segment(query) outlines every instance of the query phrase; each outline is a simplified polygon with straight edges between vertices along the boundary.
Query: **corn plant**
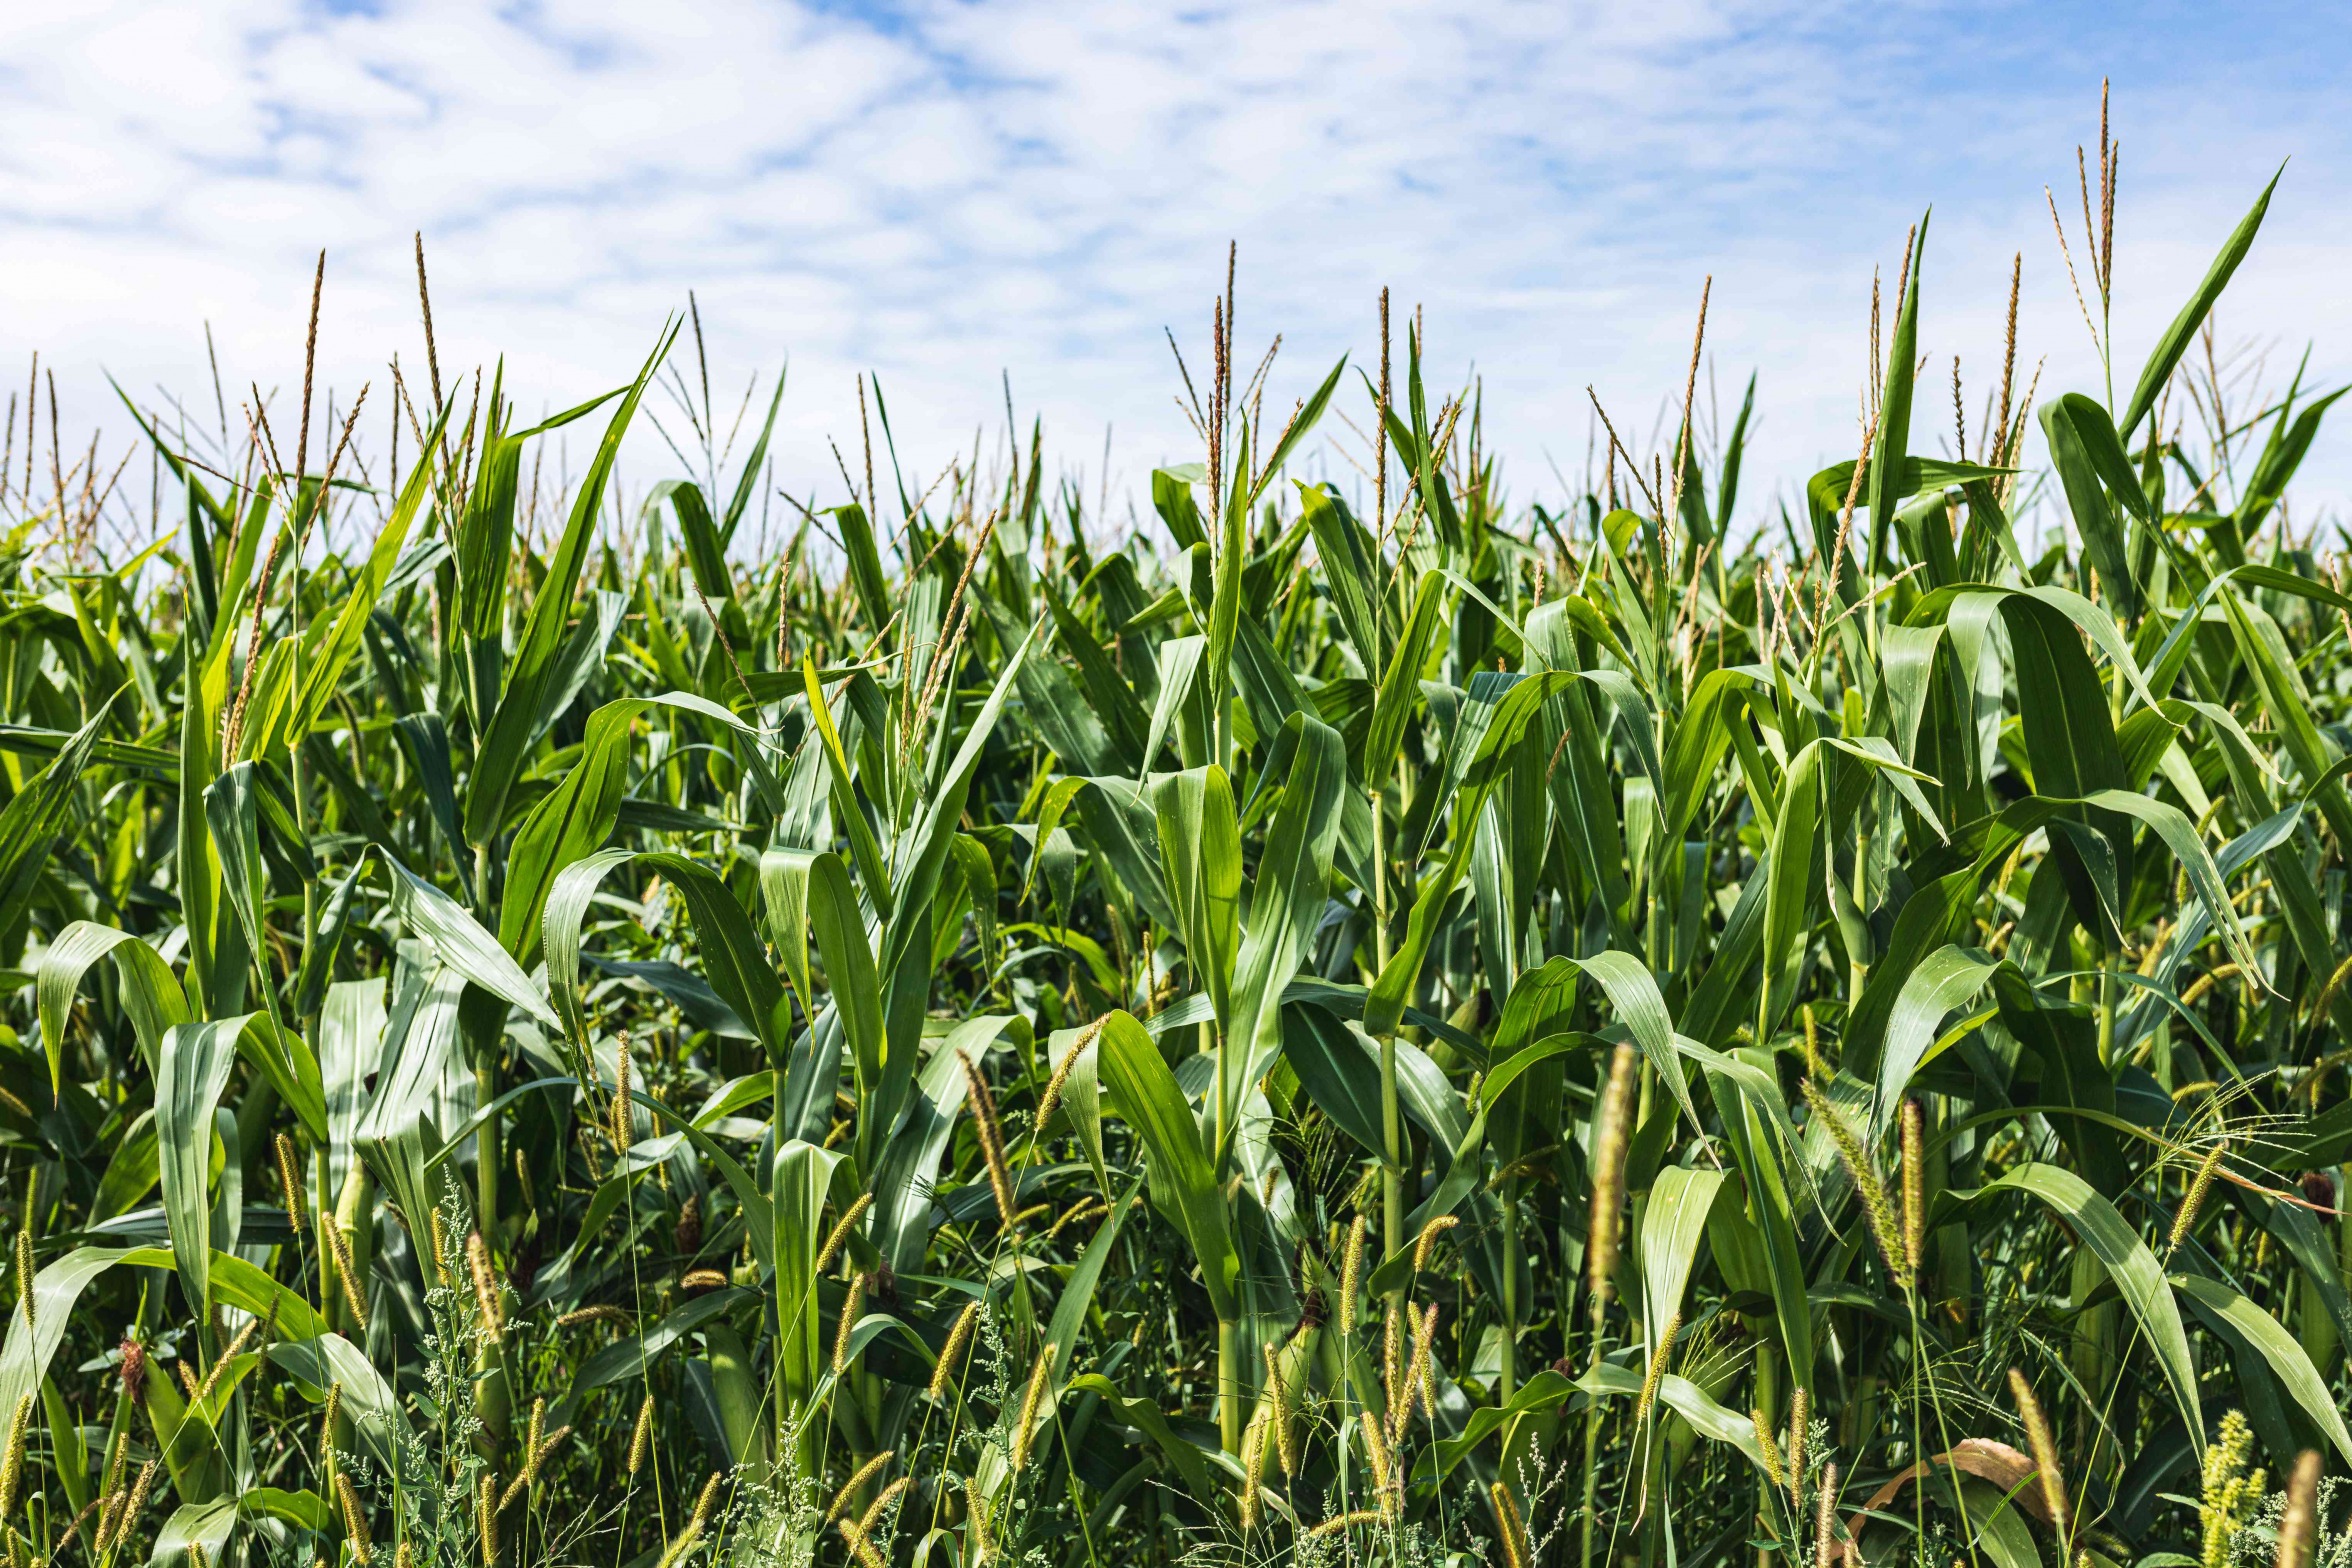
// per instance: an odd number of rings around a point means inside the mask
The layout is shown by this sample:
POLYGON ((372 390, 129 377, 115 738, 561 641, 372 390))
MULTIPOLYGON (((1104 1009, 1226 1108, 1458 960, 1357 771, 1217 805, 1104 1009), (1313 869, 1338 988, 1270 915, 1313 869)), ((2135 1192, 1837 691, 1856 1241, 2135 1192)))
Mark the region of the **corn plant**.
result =
POLYGON ((2221 350, 2214 309, 2266 218, 2267 188, 2136 371, 2111 338, 2113 158, 2104 136, 2080 231, 2105 386, 2041 398, 2011 331, 1972 440, 1955 360, 1949 437, 1923 349, 1930 225, 1905 242, 1853 449, 1767 510, 1741 472, 1756 383, 1727 423, 1698 397, 1705 318, 1658 450, 1637 452, 1596 396, 1597 470, 1560 506, 1512 498, 1472 384, 1437 388, 1420 320, 1278 397, 1275 357, 1237 377, 1230 276, 1183 398, 1202 456, 1151 474, 1149 526, 1115 525, 1030 425, 921 474, 902 467, 880 385, 858 385, 862 441, 828 505, 777 490, 769 455, 783 381, 721 413, 698 313, 664 325, 629 382, 529 425, 500 365, 444 383, 424 303, 427 378, 319 411, 215 392, 216 421, 123 396, 151 475, 145 516, 91 456, 0 452, 0 963, 0 1123, 17 1279, 0 1365, 0 1517, 11 1562, 539 1564, 1347 1561, 1540 1565, 2338 1561, 2352 1247, 2337 1201, 2352 1142, 2352 941, 2345 920, 2352 595, 2289 486, 2339 392, 2269 384, 2221 350), (622 474, 654 434, 676 464, 649 486, 622 474), (1336 450, 1362 481, 1307 479, 1336 450))

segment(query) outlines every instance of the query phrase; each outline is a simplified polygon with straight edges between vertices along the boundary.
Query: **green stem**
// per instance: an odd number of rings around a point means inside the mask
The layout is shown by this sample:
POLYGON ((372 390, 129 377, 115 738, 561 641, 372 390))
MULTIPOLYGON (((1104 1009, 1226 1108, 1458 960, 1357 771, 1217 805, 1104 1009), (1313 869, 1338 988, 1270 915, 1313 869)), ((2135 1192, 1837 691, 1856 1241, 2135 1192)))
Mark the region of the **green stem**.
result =
MULTIPOLYGON (((1600 1400, 1588 1399, 1585 1421, 1580 1568, 1592 1568, 1597 1502, 1597 1479, 1601 1413, 1600 1400)), ((1601 1362, 1606 1311, 1605 1291, 1595 1290, 1589 1295, 1590 1335, 1589 1369, 1596 1372, 1601 1362)))
POLYGON ((1497 1384, 1498 1404, 1507 1403, 1516 1390, 1515 1350, 1519 1319, 1517 1282, 1520 1254, 1520 1241, 1516 1219, 1517 1185, 1514 1181, 1502 1192, 1501 1271, 1501 1306, 1503 1330, 1497 1384))
POLYGON ((1218 1361, 1218 1403, 1221 1444, 1227 1454, 1239 1455, 1243 1435, 1239 1379, 1240 1337, 1238 1321, 1221 1320, 1218 1325, 1217 1353, 1218 1361))

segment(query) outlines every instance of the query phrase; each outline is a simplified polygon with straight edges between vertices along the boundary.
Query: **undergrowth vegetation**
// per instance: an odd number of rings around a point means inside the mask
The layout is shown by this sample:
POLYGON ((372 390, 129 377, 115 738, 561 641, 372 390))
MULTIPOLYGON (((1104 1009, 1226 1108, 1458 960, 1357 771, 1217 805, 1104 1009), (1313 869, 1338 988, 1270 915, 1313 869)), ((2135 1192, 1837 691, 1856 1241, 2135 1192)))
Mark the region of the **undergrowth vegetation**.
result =
POLYGON ((2168 331, 2134 363, 2110 343, 2110 152, 2069 249, 2110 385, 2043 398, 2011 341, 1987 346, 1975 431, 1921 345, 1925 223, 1878 312, 1854 455, 1763 506, 1740 469, 1754 391, 1729 420, 1702 406, 1699 343, 1653 451, 1597 399, 1594 476, 1563 506, 1514 501, 1484 440, 1477 387, 1435 388, 1419 320, 1289 396, 1235 358, 1230 278, 1183 384, 1203 455, 1150 476, 1151 522, 1114 523, 1026 428, 921 475, 902 469, 878 389, 831 498, 781 496, 767 475, 777 392, 713 403, 699 326, 670 325, 627 386, 530 428, 499 368, 444 381, 435 353, 344 410, 217 392, 215 408, 138 405, 158 525, 126 531, 123 475, 11 415, 0 619, 1 1145, 15 1286, 0 1369, 0 1511, 10 1563, 284 1565, 1452 1564, 2340 1563, 2352 1247, 2336 1203, 2352 1140, 2352 933, 2346 927, 2352 596, 2286 489, 2335 396, 2232 372, 2210 314, 2263 220, 2267 190, 2168 331), (622 436, 661 424, 680 475, 621 497, 622 436), (594 458, 558 482, 558 427, 594 458))

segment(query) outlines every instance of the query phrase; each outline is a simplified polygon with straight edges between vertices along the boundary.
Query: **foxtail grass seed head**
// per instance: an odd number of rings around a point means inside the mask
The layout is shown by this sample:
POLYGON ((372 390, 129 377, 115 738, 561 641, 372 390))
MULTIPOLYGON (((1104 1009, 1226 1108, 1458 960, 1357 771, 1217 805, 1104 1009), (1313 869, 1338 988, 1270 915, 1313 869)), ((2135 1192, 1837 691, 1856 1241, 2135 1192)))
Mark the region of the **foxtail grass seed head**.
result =
POLYGON ((1356 1510, 1329 1517, 1305 1532, 1309 1538, 1326 1538, 1354 1527, 1381 1524, 1387 1516, 1376 1510, 1356 1510))
POLYGON ((1834 1561, 1837 1542, 1836 1504, 1838 1487, 1838 1466, 1834 1463, 1824 1464, 1817 1491, 1815 1517, 1815 1568, 1825 1568, 1834 1561))
POLYGON ((354 1325, 363 1331, 367 1328, 367 1316, 364 1301, 364 1282, 359 1276, 348 1240, 340 1223, 331 1221, 325 1228, 334 1256, 335 1270, 341 1293, 354 1325))
POLYGON ((1911 1289, 1913 1278, 1901 1225, 1886 1191, 1860 1138, 1820 1087, 1809 1080, 1803 1086, 1805 1098, 1828 1135, 1862 1205, 1870 1229, 1890 1275, 1902 1291, 1911 1289))
MULTIPOLYGON (((187 1546, 186 1559, 188 1568, 209 1568, 208 1554, 200 1541, 190 1541, 187 1546)), ((358 1558, 363 1565, 367 1562, 363 1555, 358 1558)), ((29 1568, 29 1565, 20 1565, 20 1568, 29 1568)))
POLYGON ((429 1212, 429 1237, 436 1277, 439 1283, 444 1286, 449 1284, 450 1276, 445 1227, 440 1212, 435 1208, 429 1212))
POLYGON ((1264 1460, 1267 1444, 1265 1408, 1259 1407, 1245 1430, 1241 1447, 1243 1481, 1238 1493, 1238 1512, 1240 1525, 1245 1531, 1255 1529, 1259 1519, 1259 1495, 1264 1481, 1264 1460))
POLYGON ((295 1146, 287 1134, 280 1132, 275 1137, 274 1148, 289 1225, 298 1236, 305 1226, 304 1196, 295 1146))
POLYGON ((1283 1475, 1288 1480, 1296 1477, 1298 1465, 1293 1418, 1288 1387, 1282 1371, 1277 1347, 1269 1343, 1262 1347, 1267 1376, 1268 1414, 1283 1475))
POLYGON ((524 1452, 527 1456, 536 1452, 541 1445, 546 1404, 544 1397, 537 1397, 534 1401, 529 1418, 524 1452))
POLYGON ((1375 1493, 1380 1499, 1383 1516, 1394 1513, 1394 1505, 1390 1496, 1393 1478, 1387 1441, 1371 1411, 1360 1411, 1360 1427, 1363 1439, 1367 1464, 1370 1470, 1375 1493))
POLYGON ((2228 1139, 2220 1139, 2210 1148, 2199 1165, 2170 1229, 2167 1245, 2168 1253, 2177 1249, 2193 1231, 2199 1212, 2228 1148, 2228 1139))
POLYGON ((1828 1082, 1829 1074, 1819 1049, 1818 1028, 1813 1007, 1808 1003, 1801 1010, 1804 1058, 1807 1080, 1817 1083, 1828 1082))
MULTIPOLYGON (((887 1568, 887 1563, 857 1520, 841 1519, 836 1527, 858 1568, 887 1568)), ((665 1557, 665 1563, 673 1561, 675 1557, 665 1557)))
POLYGON ((477 1528, 482 1568, 492 1568, 499 1555, 498 1500, 499 1496, 495 1474, 486 1468, 478 1477, 476 1502, 477 1512, 477 1528))
POLYGON ((1060 1105, 1070 1075, 1079 1057, 1095 1042, 1108 1019, 1108 1013, 1087 1026, 1064 1054, 1056 1066, 1038 1103, 1035 1122, 1036 1136, 1042 1138, 1060 1105))
POLYGON ((643 1399, 632 1431, 627 1462, 627 1473, 633 1477, 639 1473, 649 1453, 654 1423, 655 1401, 650 1391, 643 1399))
POLYGON ((959 1051, 959 1058, 966 1084, 967 1100, 975 1120, 978 1139, 1001 1221, 1008 1229, 1014 1226, 1018 1210, 1013 1182, 1003 1145, 1002 1136, 993 1094, 981 1072, 968 1053, 959 1051))
POLYGON ((1629 1138, 1637 1055, 1632 1045, 1620 1043, 1614 1053, 1595 1132, 1592 1171, 1592 1199, 1586 1256, 1589 1288, 1597 1299, 1605 1299, 1617 1264, 1623 1196, 1623 1167, 1629 1138))
POLYGON ((2313 1568, 2318 1531, 2317 1496, 2322 1467, 2319 1453, 2305 1449, 2299 1456, 2291 1476, 2284 1510, 2279 1524, 2275 1560, 2276 1568, 2313 1568))
POLYGON ((14 1515, 23 1478, 28 1428, 32 1405, 32 1395, 28 1393, 20 1397, 11 1415, 4 1456, 0 1456, 0 1519, 14 1515))
POLYGON ((2009 1373, 2010 1388, 2034 1458, 2038 1483, 2055 1532, 2062 1541, 2070 1540, 2068 1501, 2059 1466, 2059 1458, 2052 1431, 2032 1387, 2019 1369, 2012 1368, 2009 1373))
POLYGON ((1011 1451, 1012 1468, 1017 1473, 1025 1468, 1029 1457, 1038 1413, 1051 1379, 1054 1347, 1049 1343, 1041 1348, 1033 1367, 1012 1436, 1011 1451))
POLYGON ((609 1108, 608 1138, 615 1158, 625 1158, 634 1141, 633 1132, 634 1112, 631 1097, 630 1040, 625 1033, 617 1037, 615 1059, 615 1086, 609 1108))
POLYGON ((1081 1199, 1056 1219, 1046 1232, 1045 1240, 1050 1243, 1056 1239, 1064 1229, 1076 1224, 1108 1213, 1110 1207, 1097 1198, 1089 1196, 1081 1199))
POLYGON ((194 1400, 199 1406, 210 1399, 230 1365, 240 1356, 262 1327, 264 1320, 259 1318, 249 1318, 198 1385, 194 1400))
POLYGON ((967 1478, 965 1488, 969 1517, 966 1538, 967 1561, 970 1568, 978 1568, 992 1559, 994 1554, 990 1533, 990 1512, 986 1496, 974 1490, 967 1478))
POLYGON ((1634 1418, 1637 1427, 1645 1420, 1653 1406, 1681 1328, 1681 1314, 1678 1310, 1667 1319, 1649 1363, 1637 1402, 1634 1418))
POLYGON ((1751 1411, 1753 1428, 1768 1479, 1775 1488, 1787 1486, 1786 1474, 1768 1415, 1760 1408, 1751 1411))
POLYGON ((828 1524, 845 1515, 854 1504, 858 1493, 888 1466, 894 1456, 894 1452, 886 1451, 873 1456, 853 1472, 834 1497, 825 1515, 824 1522, 828 1524))
POLYGON ((861 1316, 867 1283, 866 1275, 861 1272, 852 1274, 845 1292, 837 1322, 830 1367, 837 1376, 846 1371, 851 1351, 855 1327, 861 1316))
POLYGON ((103 1486, 103 1499, 110 1505, 119 1501, 122 1495, 129 1450, 129 1434, 127 1429, 114 1440, 103 1486))
POLYGON ((1438 1304, 1433 1301, 1424 1306, 1415 1357, 1418 1374, 1414 1381, 1419 1391, 1423 1416, 1435 1420, 1435 1368, 1434 1349, 1437 1336, 1438 1304))
POLYGON ((902 1475, 884 1487, 870 1503, 858 1521, 860 1530, 870 1537, 880 1525, 889 1509, 912 1485, 912 1477, 902 1475))
POLYGON ((636 1319, 629 1311, 616 1305, 600 1303, 582 1307, 560 1315, 557 1320, 558 1327, 572 1328, 602 1323, 624 1328, 635 1325, 636 1319))
POLYGON ((350 1547, 361 1568, 367 1568, 372 1561, 372 1543, 369 1537, 365 1514, 353 1483, 347 1473, 338 1473, 335 1478, 335 1488, 350 1547))
POLYGON ((545 1435, 534 1447, 531 1455, 527 1476, 530 1485, 535 1488, 538 1484, 547 1458, 574 1432, 573 1425, 566 1424, 545 1435))
POLYGON ((143 1514, 160 1461, 160 1458, 152 1458, 144 1463, 134 1483, 129 1497, 123 1506, 115 1531, 115 1544, 119 1545, 129 1530, 143 1514))
POLYGON ((494 1275, 487 1245, 478 1231, 469 1232, 465 1248, 468 1267, 483 1330, 492 1340, 502 1339, 505 1334, 499 1284, 494 1275))
POLYGON ((412 1544, 404 1539, 398 1544, 395 1554, 395 1568, 416 1568, 412 1544))
POLYGON ((1448 1213, 1433 1216, 1421 1230, 1415 1244, 1413 1268, 1416 1274, 1426 1272, 1429 1259, 1440 1236, 1458 1223, 1456 1215, 1448 1213))
POLYGON ((1425 1310, 1410 1314, 1412 1329, 1409 1357, 1400 1380, 1398 1394, 1389 1407, 1391 1446, 1401 1442, 1412 1418, 1417 1400, 1426 1410, 1434 1410, 1431 1395, 1431 1356, 1437 1308, 1433 1302, 1425 1310))
POLYGON ((859 1195, 826 1237, 814 1266, 814 1272, 821 1275, 829 1268, 872 1203, 872 1192, 864 1192, 859 1195))
POLYGON ((1489 1499, 1503 1556, 1504 1568, 1530 1568, 1529 1546, 1526 1530, 1515 1501, 1508 1486, 1499 1479, 1488 1484, 1489 1499))
POLYGON ((1337 1328, 1344 1335, 1352 1334, 1357 1325, 1367 1225, 1365 1217, 1359 1212, 1351 1224, 1343 1260, 1337 1328))
POLYGON ((174 1363, 174 1369, 178 1376, 184 1393, 188 1401, 193 1404, 201 1399, 200 1385, 193 1369, 187 1361, 181 1360, 174 1363))
POLYGON ((330 1452, 334 1445, 334 1435, 339 1415, 342 1396, 341 1382, 337 1380, 330 1383, 323 1408, 320 1445, 322 1454, 330 1452))
POLYGON ((1904 1250, 1908 1271, 1916 1278, 1924 1257, 1925 1205, 1924 1111, 1916 1099, 1906 1099, 1901 1108, 1901 1142, 1904 1250))
POLYGON ((1787 1465, 1793 1505, 1801 1512, 1804 1501, 1804 1485, 1809 1437, 1810 1405, 1808 1390, 1800 1385, 1792 1394, 1787 1465))
POLYGON ((927 1392, 934 1399, 944 1399, 973 1336, 981 1310, 980 1302, 972 1302, 967 1304, 959 1314, 938 1357, 927 1392))
POLYGON ((29 1231, 19 1230, 15 1245, 15 1260, 19 1301, 28 1329, 34 1325, 36 1312, 35 1269, 33 1242, 29 1231))

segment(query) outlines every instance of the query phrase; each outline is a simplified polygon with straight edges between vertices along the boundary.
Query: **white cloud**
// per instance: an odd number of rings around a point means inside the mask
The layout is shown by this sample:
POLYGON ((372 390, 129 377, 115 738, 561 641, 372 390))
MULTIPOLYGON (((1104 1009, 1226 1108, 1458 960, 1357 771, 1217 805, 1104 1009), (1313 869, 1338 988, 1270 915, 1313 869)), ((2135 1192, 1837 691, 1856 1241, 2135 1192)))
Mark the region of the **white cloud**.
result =
MULTIPOLYGON (((1716 277, 1709 338, 1722 397, 1762 370, 1750 508, 1850 446, 1872 266, 1895 266, 1905 225, 1934 198, 1925 337, 1939 389, 1958 351, 1975 402, 1996 366, 2009 254, 2027 253, 2026 353, 2051 357, 2044 389, 2099 384, 2042 208, 2041 184, 2069 179, 2104 51, 2130 51, 2129 19, 1727 0, 1615 4, 1214 3, 1185 7, 925 0, 872 14, 799 3, 481 5, 409 0, 332 11, 290 0, 220 0, 203 7, 123 0, 0 15, 0 268, 10 299, 0 356, 38 349, 60 369, 71 424, 105 417, 98 367, 210 403, 201 322, 213 322, 233 388, 299 377, 303 300, 317 247, 330 251, 323 361, 338 388, 421 360, 408 236, 426 232, 445 374, 504 353, 525 407, 558 406, 624 376, 690 286, 699 293, 723 389, 792 355, 778 473, 796 489, 839 490, 824 437, 855 435, 854 372, 879 370, 908 461, 927 471, 1001 418, 1000 369, 1074 465, 1093 468, 1109 421, 1122 479, 1190 451, 1160 326, 1198 344, 1229 236, 1241 242, 1240 325, 1246 345, 1286 332, 1278 388, 1296 388, 1345 348, 1368 353, 1377 287, 1427 307, 1434 374, 1484 373, 1488 432, 1524 491, 1552 489, 1544 454, 1582 465, 1588 382, 1641 433, 1680 386, 1701 277, 1716 277)), ((2266 42, 2216 33, 2126 77, 2117 335, 2126 379, 2277 156, 2299 157, 2223 323, 2345 368, 2352 318, 2332 286, 2346 250, 2344 141, 2317 83, 2264 70, 2266 42)), ((2312 493, 2334 502, 2352 490, 2352 467, 2323 436, 2312 493)), ((1947 424, 1924 397, 1916 446, 1947 424)))

